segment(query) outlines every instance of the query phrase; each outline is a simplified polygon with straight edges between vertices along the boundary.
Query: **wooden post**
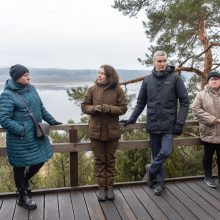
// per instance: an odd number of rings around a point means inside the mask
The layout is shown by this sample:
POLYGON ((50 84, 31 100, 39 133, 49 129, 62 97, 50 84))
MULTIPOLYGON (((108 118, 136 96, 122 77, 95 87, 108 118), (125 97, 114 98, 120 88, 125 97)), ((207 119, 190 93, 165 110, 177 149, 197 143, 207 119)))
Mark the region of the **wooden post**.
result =
MULTIPOLYGON (((78 186, 78 152, 70 152, 70 185, 71 187, 76 186, 78 186)), ((78 141, 77 138, 77 130, 75 129, 71 129, 73 130, 69 130, 69 139, 70 143, 76 143, 78 141)))

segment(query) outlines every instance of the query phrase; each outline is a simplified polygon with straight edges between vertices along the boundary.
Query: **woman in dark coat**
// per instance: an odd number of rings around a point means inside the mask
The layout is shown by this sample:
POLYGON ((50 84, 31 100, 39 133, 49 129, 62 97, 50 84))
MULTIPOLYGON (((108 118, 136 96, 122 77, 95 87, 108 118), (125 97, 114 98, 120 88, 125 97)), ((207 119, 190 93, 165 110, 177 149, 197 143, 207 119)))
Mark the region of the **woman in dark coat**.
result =
POLYGON ((34 86, 29 83, 30 79, 29 70, 24 66, 17 64, 10 68, 10 72, 11 79, 6 81, 5 88, 0 97, 0 123, 2 127, 6 129, 6 145, 9 162, 13 166, 14 178, 16 187, 19 193, 19 198, 18 205, 19 205, 27 209, 35 209, 37 206, 32 200, 30 196, 29 180, 36 174, 46 161, 48 161, 52 156, 52 149, 48 137, 40 138, 35 138, 35 126, 24 104, 20 99, 21 98, 29 108, 38 122, 42 122, 42 119, 51 125, 57 125, 62 123, 56 121, 46 110, 34 86))
POLYGON ((81 108, 83 112, 90 115, 89 126, 88 131, 95 158, 95 166, 97 181, 99 187, 98 196, 98 201, 113 200, 114 198, 113 187, 115 171, 115 152, 118 145, 118 141, 120 137, 119 116, 125 114, 127 110, 127 106, 124 93, 122 89, 118 84, 119 83, 119 79, 118 75, 113 67, 108 65, 102 65, 99 70, 97 78, 95 85, 89 88, 85 95, 81 108))

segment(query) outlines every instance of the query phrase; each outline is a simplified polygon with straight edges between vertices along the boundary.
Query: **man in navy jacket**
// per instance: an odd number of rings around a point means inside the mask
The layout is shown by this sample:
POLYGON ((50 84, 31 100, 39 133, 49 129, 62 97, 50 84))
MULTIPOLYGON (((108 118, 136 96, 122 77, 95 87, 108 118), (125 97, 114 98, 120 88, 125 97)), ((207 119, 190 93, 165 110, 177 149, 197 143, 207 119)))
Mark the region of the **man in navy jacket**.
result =
POLYGON ((178 74, 174 73, 175 67, 173 66, 167 65, 167 54, 163 51, 158 51, 154 53, 153 58, 154 69, 150 75, 145 76, 141 86, 134 111, 128 120, 120 120, 126 127, 126 125, 135 123, 147 104, 147 127, 150 137, 150 145, 153 157, 153 161, 149 164, 146 165, 147 177, 147 183, 151 188, 153 185, 156 179, 157 184, 154 190, 155 195, 161 195, 164 189, 164 179, 165 179, 163 167, 163 163, 170 155, 172 151, 173 141, 173 135, 179 135, 182 133, 182 129, 186 119, 189 107, 189 101, 187 92, 183 82, 178 74), (178 100, 180 105, 178 111, 177 110, 178 100))

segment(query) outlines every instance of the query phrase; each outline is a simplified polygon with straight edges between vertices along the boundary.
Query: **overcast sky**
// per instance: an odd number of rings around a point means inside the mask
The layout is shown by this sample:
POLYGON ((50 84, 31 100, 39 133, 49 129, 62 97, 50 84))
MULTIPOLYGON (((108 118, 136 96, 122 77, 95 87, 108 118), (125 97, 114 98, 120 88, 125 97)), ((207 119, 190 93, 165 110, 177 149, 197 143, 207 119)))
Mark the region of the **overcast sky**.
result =
POLYGON ((96 69, 102 64, 112 64, 115 68, 134 69, 146 69, 137 60, 138 57, 143 58, 148 46, 148 42, 144 33, 144 29, 141 22, 145 16, 134 18, 124 17, 118 10, 112 8, 113 0, 15 0, 10 0, 4 1, 2 0, 0 10, 0 66, 10 66, 19 63, 31 67, 48 67, 53 68, 84 69, 96 69))

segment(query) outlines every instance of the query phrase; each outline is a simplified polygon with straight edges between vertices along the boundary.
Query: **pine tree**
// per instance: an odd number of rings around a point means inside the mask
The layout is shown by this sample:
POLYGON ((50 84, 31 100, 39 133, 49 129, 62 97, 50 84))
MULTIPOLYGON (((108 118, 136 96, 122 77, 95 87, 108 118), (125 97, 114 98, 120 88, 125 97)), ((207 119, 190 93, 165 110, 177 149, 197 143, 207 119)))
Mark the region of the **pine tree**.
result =
POLYGON ((121 11, 124 15, 135 16, 143 9, 146 14, 146 21, 143 22, 145 32, 151 43, 151 44, 146 55, 146 60, 139 60, 144 64, 152 63, 152 54, 157 50, 163 50, 168 52, 170 58, 172 54, 174 64, 178 64, 177 71, 186 71, 195 73, 201 77, 201 88, 203 88, 206 83, 207 74, 212 70, 218 68, 220 65, 220 56, 216 47, 220 45, 219 41, 220 41, 219 29, 220 23, 220 0, 115 0, 113 7, 121 11))

